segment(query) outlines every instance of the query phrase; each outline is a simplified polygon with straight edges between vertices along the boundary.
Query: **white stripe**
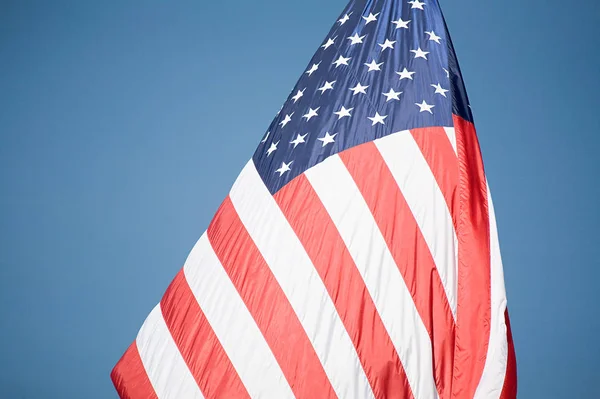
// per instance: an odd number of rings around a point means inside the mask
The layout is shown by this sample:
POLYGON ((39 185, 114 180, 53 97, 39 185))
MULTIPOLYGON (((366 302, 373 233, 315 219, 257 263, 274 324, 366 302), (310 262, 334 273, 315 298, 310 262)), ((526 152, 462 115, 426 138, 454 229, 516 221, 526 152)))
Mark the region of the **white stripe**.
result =
POLYGON ((156 394, 159 399, 175 399, 179 398, 202 399, 203 396, 193 376, 187 366, 172 337, 165 322, 159 305, 157 305, 149 315, 141 328, 136 339, 136 344, 144 367, 156 394))
POLYGON ((452 217, 444 197, 430 168, 413 136, 407 131, 402 131, 374 141, 389 168, 405 199, 415 219, 431 253, 444 288, 452 314, 456 319, 457 289, 457 279, 458 269, 457 262, 458 242, 453 223, 452 217))
MULTIPOLYGON (((453 149, 456 156, 458 156, 457 149, 457 145, 455 128, 453 127, 445 127, 444 130, 449 141, 453 149)), ((455 253, 455 263, 457 266, 457 271, 458 269, 458 248, 455 253)), ((458 164, 456 164, 455 168, 458 168, 458 164)))
POLYGON ((374 302, 389 335, 403 364, 411 389, 416 399, 437 397, 432 364, 432 349, 429 335, 419 315, 408 288, 366 203, 354 181, 339 156, 335 155, 305 172, 307 177, 336 226, 357 267, 374 302))
POLYGON ((298 238, 274 199, 264 184, 251 160, 243 170, 231 191, 230 198, 242 222, 273 273, 304 328, 338 397, 343 398, 372 398, 373 394, 352 342, 320 277, 298 238))
POLYGON ((503 268, 498 237, 497 225, 490 191, 488 185, 488 201, 490 232, 491 278, 491 318, 489 344, 486 360, 482 376, 476 391, 474 399, 500 398, 504 383, 507 366, 508 352, 507 327, 505 322, 506 296, 503 268))
POLYGON ((457 146, 456 139, 455 128, 453 127, 445 127, 444 129, 449 140, 454 150, 455 154, 457 154, 457 146))
POLYGON ((252 398, 293 398, 294 396, 284 375, 258 327, 220 262, 213 249, 205 233, 197 243, 189 255, 184 267, 184 273, 191 290, 223 348, 230 359, 242 382, 252 398))

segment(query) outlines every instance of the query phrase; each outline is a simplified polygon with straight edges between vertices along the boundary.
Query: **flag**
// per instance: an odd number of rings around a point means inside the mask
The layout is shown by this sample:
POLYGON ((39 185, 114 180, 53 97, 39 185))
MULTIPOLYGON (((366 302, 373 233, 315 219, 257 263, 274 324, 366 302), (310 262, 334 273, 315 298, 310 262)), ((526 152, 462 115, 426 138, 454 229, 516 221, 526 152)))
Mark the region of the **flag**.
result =
POLYGON ((352 0, 339 17, 256 148, 206 230, 158 304, 147 317, 133 343, 113 369, 111 377, 121 398, 436 398, 516 398, 516 364, 506 305, 506 295, 495 215, 468 99, 450 37, 437 0, 352 0))

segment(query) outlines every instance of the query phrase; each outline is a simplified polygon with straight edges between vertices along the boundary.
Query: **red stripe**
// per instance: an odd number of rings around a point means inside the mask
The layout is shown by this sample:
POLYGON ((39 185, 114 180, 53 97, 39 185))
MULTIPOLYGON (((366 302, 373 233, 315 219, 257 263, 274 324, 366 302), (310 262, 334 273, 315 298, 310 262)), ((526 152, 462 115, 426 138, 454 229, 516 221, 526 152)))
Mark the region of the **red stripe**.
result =
POLYGON ((176 344, 205 398, 246 398, 250 397, 237 373, 196 300, 186 280, 183 269, 177 275, 168 288, 160 304, 164 320, 176 344))
POLYGON ((442 192, 453 219, 455 230, 457 226, 457 218, 459 211, 459 202, 457 199, 458 169, 457 156, 449 140, 444 128, 438 127, 414 129, 410 131, 421 151, 432 172, 439 187, 442 192))
POLYGON ((437 388, 441 399, 449 397, 452 375, 454 322, 444 289, 432 256, 426 242, 412 213, 393 176, 374 143, 370 142, 343 152, 340 156, 355 181, 372 213, 412 296, 417 309, 432 341, 434 373, 437 388))
POLYGON ((208 229, 208 236, 215 252, 256 322, 279 364, 296 398, 332 398, 336 397, 333 389, 308 337, 289 302, 264 259, 239 218, 229 196, 221 206, 208 229))
POLYGON ((358 270, 337 229, 305 175, 300 175, 277 193, 274 197, 300 240, 324 283, 353 342, 376 398, 413 398, 402 364, 358 270))
POLYGON ((487 187, 483 164, 478 141, 474 125, 454 115, 454 122, 456 134, 459 169, 459 183, 458 187, 459 203, 459 212, 457 220, 458 254, 458 277, 457 316, 454 373, 452 388, 453 397, 461 399, 473 397, 485 365, 490 334, 491 310, 490 238, 487 197, 487 187))
MULTIPOLYGON (((416 129, 410 131, 413 136, 431 169, 451 211, 453 220, 456 228, 456 224, 459 213, 459 202, 457 198, 458 170, 458 158, 444 129, 437 127, 416 129)), ((507 369, 501 399, 507 399, 516 398, 517 389, 516 358, 507 310, 505 316, 507 328, 508 350, 507 369)))
POLYGON ((504 384, 500 399, 516 399, 517 395, 517 370, 515 350, 511 329, 508 311, 507 309, 505 312, 505 319, 507 328, 508 350, 507 368, 505 378, 504 384))
POLYGON ((145 370, 135 342, 133 342, 111 372, 111 378, 120 398, 123 399, 137 399, 141 398, 148 399, 158 399, 145 370))

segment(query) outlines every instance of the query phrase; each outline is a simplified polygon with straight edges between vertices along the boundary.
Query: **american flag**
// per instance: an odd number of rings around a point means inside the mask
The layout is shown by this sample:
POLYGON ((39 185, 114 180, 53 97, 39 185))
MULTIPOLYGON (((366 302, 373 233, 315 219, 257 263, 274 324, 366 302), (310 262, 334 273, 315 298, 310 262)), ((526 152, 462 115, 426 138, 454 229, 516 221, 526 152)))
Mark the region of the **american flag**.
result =
POLYGON ((352 0, 343 11, 264 135, 207 229, 192 250, 183 267, 142 326, 136 338, 112 371, 112 379, 121 398, 454 398, 516 398, 516 364, 506 306, 506 295, 495 217, 469 103, 452 44, 437 0, 352 0))

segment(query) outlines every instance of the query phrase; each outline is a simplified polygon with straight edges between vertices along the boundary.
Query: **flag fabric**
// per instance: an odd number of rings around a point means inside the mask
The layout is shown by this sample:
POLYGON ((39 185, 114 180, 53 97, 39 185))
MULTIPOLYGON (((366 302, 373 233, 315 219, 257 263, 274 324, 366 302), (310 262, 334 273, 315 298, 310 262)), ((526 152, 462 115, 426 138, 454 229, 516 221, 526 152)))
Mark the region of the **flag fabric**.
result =
POLYGON ((516 363, 510 328, 496 220, 469 103, 451 40, 437 0, 353 0, 348 4, 314 56, 215 215, 163 297, 144 322, 136 338, 112 371, 112 379, 121 398, 445 398, 516 398, 516 363))

